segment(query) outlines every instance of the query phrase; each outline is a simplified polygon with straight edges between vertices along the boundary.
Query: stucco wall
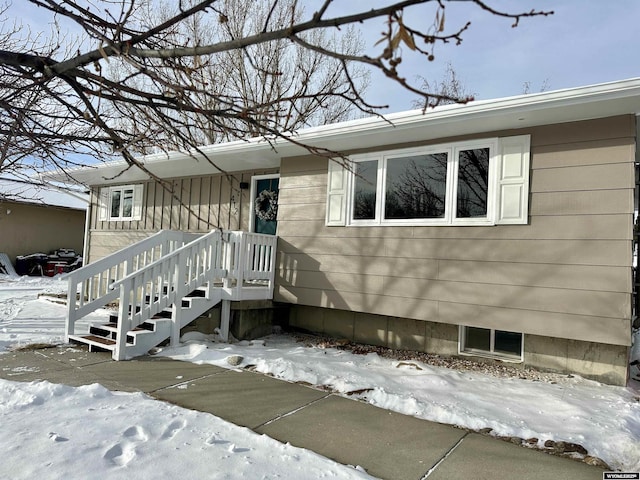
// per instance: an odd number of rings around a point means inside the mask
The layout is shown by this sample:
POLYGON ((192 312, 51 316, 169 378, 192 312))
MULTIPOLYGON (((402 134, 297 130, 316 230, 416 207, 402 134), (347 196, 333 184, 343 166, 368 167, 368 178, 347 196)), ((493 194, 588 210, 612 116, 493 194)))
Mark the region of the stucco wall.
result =
MULTIPOLYGON (((535 335, 625 346, 630 342, 631 257, 635 142, 635 119, 632 115, 612 118, 482 134, 470 138, 531 134, 531 177, 528 225, 453 227, 325 227, 327 160, 310 156, 282 159, 278 222, 279 262, 275 299, 284 302, 449 324, 501 329, 535 335)), ((429 142, 441 143, 459 138, 429 142)))
POLYGON ((15 263, 15 256, 36 253, 46 253, 59 248, 71 248, 82 255, 83 249, 85 218, 85 211, 60 207, 45 206, 23 203, 4 201, 0 203, 0 252, 7 253, 10 259, 15 263))

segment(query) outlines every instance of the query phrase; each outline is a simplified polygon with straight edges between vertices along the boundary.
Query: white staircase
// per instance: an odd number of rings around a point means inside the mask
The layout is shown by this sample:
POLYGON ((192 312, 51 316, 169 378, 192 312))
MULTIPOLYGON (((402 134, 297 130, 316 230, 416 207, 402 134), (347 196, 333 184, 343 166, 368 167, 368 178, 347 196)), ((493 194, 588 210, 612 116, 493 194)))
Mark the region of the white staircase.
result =
POLYGON ((271 299, 273 294, 276 236, 216 230, 201 236, 172 231, 163 231, 87 266, 70 273, 65 277, 69 281, 68 310, 65 334, 65 340, 88 344, 90 349, 110 350, 114 360, 123 360, 142 355, 170 337, 172 345, 178 344, 180 329, 222 301, 221 336, 228 337, 230 302, 248 299, 271 299), (111 303, 117 303, 118 314, 112 316, 109 323, 91 326, 88 334, 80 335, 75 333, 75 322, 90 313, 111 303))

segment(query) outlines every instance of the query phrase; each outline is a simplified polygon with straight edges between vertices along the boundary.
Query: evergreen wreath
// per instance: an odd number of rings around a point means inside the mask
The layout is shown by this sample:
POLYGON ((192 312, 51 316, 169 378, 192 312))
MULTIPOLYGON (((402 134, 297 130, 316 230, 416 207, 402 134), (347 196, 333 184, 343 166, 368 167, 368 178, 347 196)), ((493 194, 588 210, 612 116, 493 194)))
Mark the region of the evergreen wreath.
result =
POLYGON ((265 189, 261 191, 255 200, 254 206, 254 210, 256 217, 264 221, 271 221, 276 219, 278 206, 277 203, 278 197, 278 193, 274 191, 265 189))

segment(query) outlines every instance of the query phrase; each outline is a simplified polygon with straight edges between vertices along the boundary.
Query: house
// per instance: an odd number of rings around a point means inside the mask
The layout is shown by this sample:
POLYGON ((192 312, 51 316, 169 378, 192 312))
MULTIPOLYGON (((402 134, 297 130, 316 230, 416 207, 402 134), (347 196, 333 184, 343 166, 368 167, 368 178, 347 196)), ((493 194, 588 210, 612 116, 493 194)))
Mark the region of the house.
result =
MULTIPOLYGON (((261 138, 202 147, 212 163, 195 154, 151 155, 143 159, 146 168, 174 184, 175 194, 169 194, 139 171, 115 161, 98 169, 76 171, 73 176, 93 188, 86 240, 89 262, 94 262, 162 230, 202 233, 218 228, 278 235, 272 300, 289 306, 289 326, 371 344, 450 355, 490 359, 580 375, 619 385, 626 384, 635 302, 633 256, 635 242, 637 114, 640 110, 640 78, 605 84, 441 107, 426 112, 413 111, 306 129, 296 135, 297 142, 344 153, 352 162, 350 169, 291 143, 278 141, 275 147, 261 138)), ((230 270, 220 267, 217 275, 224 277, 230 270)))
POLYGON ((14 179, 0 178, 0 252, 4 253, 15 263, 16 257, 37 253, 47 253, 61 248, 72 249, 82 255, 85 226, 85 217, 89 197, 83 193, 38 186, 14 179))

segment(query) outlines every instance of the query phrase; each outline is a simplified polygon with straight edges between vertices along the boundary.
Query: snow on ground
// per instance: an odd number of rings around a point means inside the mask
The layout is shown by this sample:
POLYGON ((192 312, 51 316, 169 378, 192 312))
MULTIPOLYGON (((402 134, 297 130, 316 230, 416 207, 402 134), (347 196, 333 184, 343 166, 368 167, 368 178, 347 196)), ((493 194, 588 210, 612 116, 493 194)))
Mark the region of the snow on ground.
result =
MULTIPOLYGON (((0 353, 8 348, 33 343, 59 343, 63 342, 66 311, 66 306, 38 299, 39 293, 59 294, 67 292, 67 282, 47 277, 12 277, 5 275, 0 275, 0 353)), ((100 310, 81 320, 77 325, 79 334, 86 332, 90 323, 100 322, 108 318, 108 311, 100 310)))
MULTIPOLYGON (((0 379, 0 451, 4 453, 0 468, 0 480, 29 480, 35 478, 156 478, 161 471, 163 478, 181 478, 187 471, 190 478, 224 479, 241 478, 257 479, 272 478, 319 479, 327 478, 356 479, 374 478, 359 469, 341 465, 310 451, 284 444, 222 420, 212 415, 189 410, 151 399, 145 395, 109 391, 97 384, 77 388, 43 382, 20 383, 0 379)), ((0 354, 14 347, 31 343, 60 343, 64 334, 65 307, 36 298, 39 292, 59 293, 66 291, 66 283, 46 278, 10 278, 0 275, 0 354)), ((105 321, 107 311, 95 313, 91 321, 105 321)))
POLYGON ((358 355, 341 349, 305 346, 288 336, 274 335, 261 340, 228 344, 212 342, 206 336, 190 333, 183 336, 184 345, 175 349, 167 348, 158 354, 176 359, 231 368, 226 358, 233 355, 243 356, 239 369, 253 364, 256 370, 282 379, 329 387, 333 390, 368 402, 379 407, 429 420, 474 429, 493 428, 492 434, 526 439, 537 438, 539 448, 548 440, 577 443, 585 447, 591 456, 599 457, 612 467, 624 471, 640 471, 640 392, 631 388, 615 387, 573 376, 553 376, 554 382, 533 381, 516 378, 501 378, 481 373, 436 367, 415 361, 400 361, 382 358, 376 354, 358 355))
POLYGON ((112 392, 97 384, 77 388, 43 382, 22 383, 0 380, 0 416, 2 427, 0 449, 4 454, 0 469, 0 479, 69 478, 93 478, 110 479, 133 478, 182 478, 188 471, 188 477, 198 479, 265 478, 320 479, 325 478, 358 479, 372 478, 362 471, 338 464, 307 450, 297 448, 224 421, 212 415, 184 409, 151 399, 143 394, 112 392))
MULTIPOLYGON (((640 391, 632 386, 626 388, 609 386, 577 377, 553 376, 554 381, 534 381, 515 378, 502 378, 486 374, 435 367, 416 361, 400 361, 382 358, 374 354, 358 355, 340 349, 306 346, 285 335, 273 335, 262 340, 229 344, 216 342, 213 337, 191 333, 183 336, 183 345, 175 349, 167 348, 158 353, 179 360, 213 364, 227 368, 242 368, 251 365, 258 371, 271 374, 278 378, 324 386, 381 407, 421 418, 475 429, 492 428, 495 435, 537 439, 540 448, 547 439, 581 444, 594 456, 601 458, 612 467, 624 471, 640 471, 640 391), (226 359, 233 355, 243 356, 242 364, 231 367, 226 359)), ((138 438, 147 438, 157 447, 163 430, 171 425, 157 425, 157 418, 167 419, 167 414, 151 416, 131 424, 132 415, 118 405, 131 405, 124 394, 95 393, 96 386, 77 389, 48 385, 46 389, 61 389, 60 401, 71 403, 95 395, 97 404, 112 398, 111 409, 124 410, 122 422, 98 441, 102 446, 86 446, 87 450, 101 456, 107 473, 115 466, 107 460, 117 458, 114 464, 135 458, 137 464, 144 465, 151 454, 138 438)), ((16 282, 0 283, 0 346, 35 341, 58 341, 62 336, 64 308, 33 299, 36 293, 20 290, 16 282)), ((206 434, 197 430, 196 436, 180 444, 180 448, 209 448, 206 434)), ((41 388, 36 385, 6 383, 0 387, 0 412, 11 388, 41 388)), ((186 420, 189 415, 201 415, 191 412, 172 411, 190 433, 199 422, 186 420)), ((39 421, 55 436, 66 437, 73 428, 62 431, 48 425, 47 414, 41 413, 39 421)), ((50 399, 33 401, 30 408, 42 413, 47 405, 59 401, 53 393, 50 399)), ((235 434, 224 434, 224 439, 231 444, 241 445, 235 434)), ((634 347, 634 358, 640 358, 638 340, 634 347)), ((154 402, 138 396, 132 403, 154 402)), ((33 287, 51 288, 51 281, 33 287)), ((50 439, 54 449, 60 443, 50 439)), ((349 475, 360 474, 350 468, 349 475)), ((226 450, 228 456, 237 457, 226 450)))

